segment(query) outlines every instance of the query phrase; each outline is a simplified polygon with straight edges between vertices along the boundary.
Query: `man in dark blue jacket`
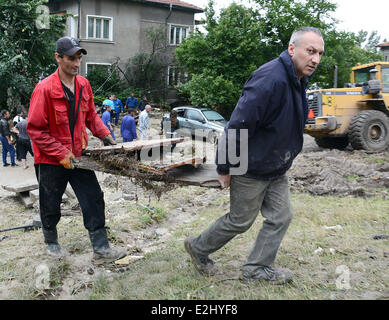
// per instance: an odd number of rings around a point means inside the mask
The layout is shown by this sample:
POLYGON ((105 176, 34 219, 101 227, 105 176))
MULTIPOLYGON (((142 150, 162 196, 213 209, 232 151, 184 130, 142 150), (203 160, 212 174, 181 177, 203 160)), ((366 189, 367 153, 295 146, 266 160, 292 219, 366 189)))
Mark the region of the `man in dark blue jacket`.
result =
POLYGON ((130 142, 136 139, 137 139, 136 124, 134 117, 134 110, 130 109, 125 117, 123 117, 121 124, 121 135, 123 139, 123 142, 130 142))
POLYGON ((131 93, 131 96, 127 98, 126 102, 125 104, 127 109, 132 109, 136 110, 135 109, 138 105, 138 101, 134 94, 135 93, 131 93))
POLYGON ((252 74, 244 86, 242 94, 233 112, 218 149, 217 170, 222 187, 230 187, 230 212, 217 220, 206 230, 197 237, 188 237, 185 241, 185 248, 190 255, 197 270, 202 274, 210 275, 215 273, 214 263, 208 256, 219 249, 234 237, 250 228, 260 211, 265 220, 247 260, 242 267, 242 277, 244 281, 264 280, 279 284, 289 282, 292 278, 292 273, 289 269, 272 267, 279 247, 292 219, 293 213, 290 203, 288 180, 286 173, 291 166, 294 159, 303 148, 303 133, 308 111, 308 104, 306 98, 306 89, 308 81, 320 62, 324 49, 323 37, 317 28, 305 27, 293 32, 288 48, 277 58, 263 65, 252 74), (228 149, 238 150, 239 162, 233 161, 228 149))

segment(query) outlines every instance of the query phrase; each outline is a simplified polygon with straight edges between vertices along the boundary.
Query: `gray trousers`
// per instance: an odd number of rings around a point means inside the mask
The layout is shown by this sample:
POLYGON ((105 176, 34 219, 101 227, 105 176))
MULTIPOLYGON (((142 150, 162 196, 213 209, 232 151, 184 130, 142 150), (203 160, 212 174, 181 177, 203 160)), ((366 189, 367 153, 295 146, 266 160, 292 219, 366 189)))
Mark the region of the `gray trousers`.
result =
POLYGON ((207 229, 203 233, 196 237, 192 243, 194 249, 200 256, 206 256, 218 250, 238 234, 245 232, 250 228, 260 211, 265 220, 252 249, 245 263, 242 267, 242 272, 249 276, 255 274, 261 266, 271 266, 274 262, 279 247, 292 219, 293 213, 291 207, 288 181, 288 177, 285 175, 277 179, 270 181, 258 180, 240 176, 232 176, 230 190, 230 212, 221 217, 217 220, 207 229))

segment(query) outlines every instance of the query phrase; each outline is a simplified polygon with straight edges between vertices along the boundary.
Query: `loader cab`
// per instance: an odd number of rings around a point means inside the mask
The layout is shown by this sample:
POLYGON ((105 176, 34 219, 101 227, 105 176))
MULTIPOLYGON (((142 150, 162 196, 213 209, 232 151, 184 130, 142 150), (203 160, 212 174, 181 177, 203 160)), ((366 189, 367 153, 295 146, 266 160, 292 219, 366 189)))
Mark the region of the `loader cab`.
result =
POLYGON ((367 65, 359 66, 353 68, 350 77, 351 83, 347 84, 346 87, 362 87, 367 85, 369 81, 376 80, 376 84, 380 83, 380 89, 384 93, 389 93, 389 62, 376 62, 367 65))

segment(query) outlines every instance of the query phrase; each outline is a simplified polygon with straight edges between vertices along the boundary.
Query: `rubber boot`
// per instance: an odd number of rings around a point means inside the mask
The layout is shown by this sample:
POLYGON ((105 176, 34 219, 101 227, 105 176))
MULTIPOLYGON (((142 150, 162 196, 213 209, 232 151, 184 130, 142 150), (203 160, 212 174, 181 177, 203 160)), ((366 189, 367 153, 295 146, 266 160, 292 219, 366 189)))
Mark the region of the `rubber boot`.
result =
POLYGON ((109 263, 117 260, 125 256, 127 252, 115 250, 110 248, 109 243, 107 237, 107 233, 105 228, 101 228, 92 232, 89 230, 89 234, 94 253, 93 256, 93 263, 98 265, 100 264, 109 263))
POLYGON ((44 236, 44 240, 47 246, 47 252, 51 255, 59 257, 63 256, 63 254, 60 246, 58 242, 57 229, 49 230, 42 227, 43 234, 44 236))

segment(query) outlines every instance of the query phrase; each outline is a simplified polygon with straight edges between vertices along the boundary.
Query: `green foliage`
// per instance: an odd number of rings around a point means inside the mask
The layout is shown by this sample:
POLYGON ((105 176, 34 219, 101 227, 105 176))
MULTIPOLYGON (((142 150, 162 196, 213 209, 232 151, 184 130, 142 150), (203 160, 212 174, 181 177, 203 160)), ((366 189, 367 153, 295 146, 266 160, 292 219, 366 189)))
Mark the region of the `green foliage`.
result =
POLYGON ((230 113, 238 98, 243 84, 249 76, 261 62, 260 56, 258 54, 262 45, 260 39, 259 20, 252 9, 248 9, 234 3, 230 7, 222 11, 220 20, 216 22, 212 6, 206 10, 207 20, 207 36, 198 32, 184 41, 176 51, 177 59, 188 71, 193 77, 185 84, 178 87, 181 94, 189 94, 191 103, 204 105, 216 109, 225 115, 230 113))
POLYGON ((232 113, 234 105, 230 102, 235 102, 239 97, 241 89, 236 87, 232 81, 224 79, 223 76, 208 75, 204 73, 205 74, 194 75, 191 81, 180 85, 178 88, 183 93, 190 93, 191 101, 192 104, 212 108, 220 112, 223 116, 228 117, 232 113))
POLYGON ((216 109, 228 118, 236 103, 245 82, 251 73, 261 65, 279 56, 281 52, 287 49, 293 30, 303 26, 310 26, 320 28, 325 41, 325 52, 320 65, 310 82, 321 87, 332 87, 334 78, 334 65, 338 66, 338 86, 350 81, 351 68, 359 62, 364 63, 381 60, 383 55, 377 53, 375 45, 381 40, 375 31, 369 37, 367 32, 361 31, 357 34, 341 31, 336 28, 337 21, 332 15, 338 6, 329 0, 300 0, 296 1, 284 0, 251 0, 257 6, 251 9, 234 3, 227 8, 222 10, 219 17, 215 16, 212 0, 210 0, 205 12, 206 18, 204 22, 207 33, 196 32, 182 43, 176 50, 177 59, 181 66, 186 68, 191 78, 188 82, 178 87, 180 94, 187 97, 192 104, 208 106, 216 109), (366 42, 365 48, 361 46, 366 42))
POLYGON ((131 88, 137 88, 140 93, 139 93, 138 97, 153 92, 156 96, 160 95, 164 95, 164 90, 166 89, 165 80, 167 66, 169 65, 168 60, 168 54, 166 44, 167 40, 165 27, 158 28, 149 28, 146 32, 149 49, 130 58, 126 66, 125 76, 131 88))
POLYGON ((258 5, 258 14, 262 13, 261 26, 261 32, 262 40, 264 45, 260 53, 263 57, 264 61, 268 61, 275 58, 288 47, 290 38, 294 30, 304 26, 309 26, 319 28, 323 34, 334 28, 336 21, 331 15, 336 10, 337 5, 328 0, 299 0, 295 1, 285 0, 251 0, 258 5))
POLYGON ((325 88, 333 87, 334 73, 334 65, 338 66, 338 87, 343 87, 345 83, 350 82, 350 77, 351 69, 359 63, 363 64, 375 61, 379 61, 383 59, 382 55, 373 50, 371 51, 361 48, 362 43, 366 41, 367 36, 367 32, 360 31, 357 35, 353 33, 348 32, 331 30, 324 35, 326 51, 316 72, 311 81, 311 83, 317 83, 320 87, 325 88))
POLYGON ((88 75, 87 77, 90 82, 94 94, 98 94, 106 96, 110 94, 114 94, 121 91, 123 86, 117 70, 115 64, 111 66, 101 65, 96 65, 90 70, 88 70, 88 75))
POLYGON ((98 95, 93 95, 95 105, 101 106, 104 100, 108 98, 108 96, 98 95))
POLYGON ((3 94, 0 97, 0 106, 5 107, 8 99, 8 108, 12 113, 18 106, 15 102, 21 99, 21 103, 27 105, 33 90, 39 79, 45 77, 56 70, 56 63, 54 58, 55 46, 53 39, 61 37, 65 29, 65 20, 67 16, 49 15, 49 29, 37 28, 37 22, 41 14, 37 7, 48 1, 40 0, 0 0, 0 90, 3 94))

